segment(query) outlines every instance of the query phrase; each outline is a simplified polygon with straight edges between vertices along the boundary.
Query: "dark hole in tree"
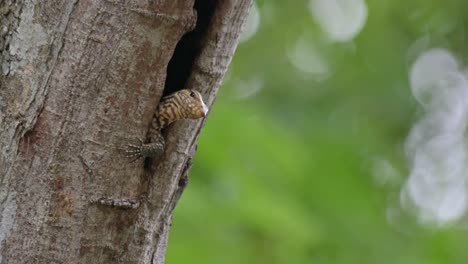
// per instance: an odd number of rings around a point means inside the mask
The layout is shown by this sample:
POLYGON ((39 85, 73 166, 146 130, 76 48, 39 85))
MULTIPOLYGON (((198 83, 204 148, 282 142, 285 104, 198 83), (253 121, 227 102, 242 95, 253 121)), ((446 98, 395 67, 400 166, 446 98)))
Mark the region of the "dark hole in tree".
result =
MULTIPOLYGON (((187 81, 191 73, 193 64, 195 60, 200 54, 202 47, 202 41, 207 30, 216 7, 218 0, 196 0, 194 4, 194 8, 197 12, 197 22, 194 30, 185 34, 178 43, 176 47, 173 55, 167 67, 167 75, 165 83, 164 96, 184 88, 187 81)), ((186 87, 195 89, 198 87, 186 87)))

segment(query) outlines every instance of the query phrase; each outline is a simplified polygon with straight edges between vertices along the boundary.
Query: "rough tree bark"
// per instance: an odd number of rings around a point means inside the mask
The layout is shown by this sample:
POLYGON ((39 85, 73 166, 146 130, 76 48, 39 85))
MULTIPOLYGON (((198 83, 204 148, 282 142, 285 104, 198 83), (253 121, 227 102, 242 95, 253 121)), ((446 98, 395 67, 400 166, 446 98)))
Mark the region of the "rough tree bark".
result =
POLYGON ((121 154, 120 148, 128 142, 145 136, 154 110, 163 92, 193 86, 201 91, 208 105, 212 104, 235 49, 241 29, 251 4, 251 0, 79 0, 0 0, 0 66, 0 263, 163 263, 172 213, 187 181, 186 174, 196 147, 197 138, 204 121, 181 121, 165 130, 167 149, 160 159, 144 165, 143 161, 131 163, 121 154))

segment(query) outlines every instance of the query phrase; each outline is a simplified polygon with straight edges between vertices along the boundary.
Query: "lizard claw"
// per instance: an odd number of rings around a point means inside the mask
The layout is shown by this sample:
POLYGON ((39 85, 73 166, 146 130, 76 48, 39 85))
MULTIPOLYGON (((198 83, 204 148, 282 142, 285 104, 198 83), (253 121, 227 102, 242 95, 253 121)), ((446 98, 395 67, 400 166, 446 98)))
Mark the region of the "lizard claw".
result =
POLYGON ((143 154, 143 142, 140 138, 136 138, 138 139, 138 143, 136 145, 134 144, 128 144, 126 149, 125 150, 125 156, 128 158, 132 159, 131 162, 134 162, 144 157, 143 154))
POLYGON ((143 159, 147 157, 156 157, 160 155, 164 152, 164 142, 154 143, 147 143, 149 144, 144 143, 141 139, 138 139, 139 142, 136 144, 128 144, 126 148, 125 150, 124 148, 124 153, 127 158, 132 159, 131 163, 132 162, 134 162, 140 159, 143 159))

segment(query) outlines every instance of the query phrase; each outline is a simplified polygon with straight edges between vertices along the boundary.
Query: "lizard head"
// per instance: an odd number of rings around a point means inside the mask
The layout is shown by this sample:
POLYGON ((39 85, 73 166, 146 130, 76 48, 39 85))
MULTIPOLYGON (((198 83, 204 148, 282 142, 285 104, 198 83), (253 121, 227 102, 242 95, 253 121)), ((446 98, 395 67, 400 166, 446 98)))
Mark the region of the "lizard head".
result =
POLYGON ((201 95, 198 91, 191 89, 183 89, 168 97, 172 97, 171 100, 175 100, 180 110, 179 112, 181 116, 178 118, 183 119, 193 119, 205 117, 208 111, 208 107, 205 104, 201 95))

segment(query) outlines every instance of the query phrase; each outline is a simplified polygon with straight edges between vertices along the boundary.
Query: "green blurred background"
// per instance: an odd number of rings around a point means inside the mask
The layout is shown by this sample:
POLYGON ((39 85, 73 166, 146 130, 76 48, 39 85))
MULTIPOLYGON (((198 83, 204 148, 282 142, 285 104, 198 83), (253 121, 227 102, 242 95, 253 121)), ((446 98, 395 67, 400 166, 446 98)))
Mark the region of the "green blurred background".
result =
MULTIPOLYGON (((467 233, 458 225, 429 226, 419 224, 414 212, 400 208, 400 193, 410 169, 404 151, 404 143, 413 124, 421 116, 421 109, 412 95, 408 78, 411 65, 420 53, 434 47, 447 48, 463 62, 468 54, 465 38, 465 28, 468 24, 468 0, 366 0, 364 4, 367 11, 362 29, 349 41, 335 41, 325 32, 311 10, 312 1, 255 1, 243 40, 240 44, 200 139, 189 185, 176 209, 168 247, 167 263, 340 263, 439 264, 468 263, 467 233)), ((338 4, 360 2, 332 0, 338 4)))

